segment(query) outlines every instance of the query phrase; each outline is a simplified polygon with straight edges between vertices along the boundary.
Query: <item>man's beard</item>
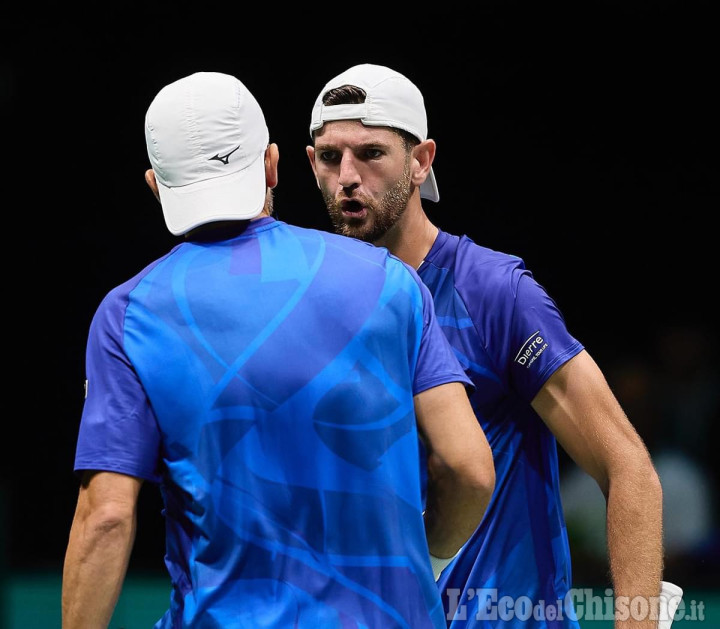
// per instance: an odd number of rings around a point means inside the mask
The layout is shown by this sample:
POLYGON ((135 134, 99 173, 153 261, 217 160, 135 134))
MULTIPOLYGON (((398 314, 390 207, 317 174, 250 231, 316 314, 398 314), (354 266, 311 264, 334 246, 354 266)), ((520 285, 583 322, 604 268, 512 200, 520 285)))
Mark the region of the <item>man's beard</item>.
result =
POLYGON ((410 195, 410 177, 409 162, 406 162, 402 176, 389 191, 385 193, 377 204, 361 197, 356 198, 367 210, 366 218, 354 219, 343 216, 341 204, 337 203, 334 196, 323 191, 323 195, 331 221, 337 233, 369 242, 375 242, 384 236, 398 221, 406 209, 410 195))

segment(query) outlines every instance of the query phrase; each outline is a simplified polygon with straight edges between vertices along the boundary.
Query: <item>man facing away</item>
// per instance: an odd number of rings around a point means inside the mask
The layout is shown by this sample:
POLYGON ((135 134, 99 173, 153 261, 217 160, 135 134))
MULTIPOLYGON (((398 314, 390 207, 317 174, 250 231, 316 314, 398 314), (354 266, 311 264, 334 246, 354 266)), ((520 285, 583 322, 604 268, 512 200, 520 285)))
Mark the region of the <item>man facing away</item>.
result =
MULTIPOLYGON (((569 593, 572 586, 570 554, 559 491, 556 440, 597 483, 606 497, 609 565, 621 620, 624 597, 642 596, 653 606, 662 584, 662 491, 647 450, 609 388, 601 370, 581 343, 569 333, 559 308, 519 258, 480 246, 467 237, 449 234, 430 223, 420 199, 440 200, 432 166, 437 145, 428 136, 423 96, 408 78, 384 66, 360 63, 330 80, 319 93, 312 111, 307 155, 336 231, 384 247, 414 268, 433 294, 437 316, 455 352, 476 387, 470 399, 495 456, 496 488, 484 519, 455 560, 443 571, 438 583, 451 627, 494 627, 519 623, 525 627, 579 627, 569 593), (528 598, 540 618, 526 616, 528 598)), ((650 617, 631 618, 621 626, 656 627, 650 617)))
POLYGON ((74 469, 82 479, 65 559, 62 596, 63 629, 108 627, 125 576, 134 539, 138 494, 145 480, 161 485, 166 523, 166 564, 172 584, 169 608, 155 628, 325 627, 435 629, 446 626, 432 566, 455 554, 480 521, 494 486, 492 454, 470 406, 466 387, 472 388, 437 323, 430 294, 412 269, 384 250, 329 233, 295 227, 272 218, 272 190, 278 182, 278 146, 271 143, 261 107, 240 80, 225 74, 199 71, 163 87, 148 107, 145 132, 151 166, 145 178, 159 199, 169 232, 185 238, 171 251, 107 294, 94 315, 88 338, 86 398, 80 425, 74 469), (418 438, 427 444, 428 501, 423 515, 418 438))

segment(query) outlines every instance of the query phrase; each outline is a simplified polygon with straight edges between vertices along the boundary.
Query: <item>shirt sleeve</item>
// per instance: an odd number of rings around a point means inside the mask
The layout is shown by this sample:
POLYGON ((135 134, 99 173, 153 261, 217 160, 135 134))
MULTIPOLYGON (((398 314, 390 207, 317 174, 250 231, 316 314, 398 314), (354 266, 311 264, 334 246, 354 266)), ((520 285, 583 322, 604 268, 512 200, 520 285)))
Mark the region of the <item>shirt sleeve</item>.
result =
POLYGON ((123 323, 127 299, 121 294, 112 291, 100 305, 91 323, 86 350, 86 395, 79 428, 74 467, 75 472, 86 470, 108 471, 126 474, 159 483, 161 465, 159 428, 144 389, 123 348, 123 323))
POLYGON ((530 272, 517 270, 514 275, 515 281, 514 299, 507 346, 503 350, 506 354, 502 363, 510 366, 510 381, 513 388, 528 401, 532 400, 546 381, 559 367, 577 354, 583 349, 583 345, 570 334, 563 316, 555 301, 541 285, 535 280, 530 272))

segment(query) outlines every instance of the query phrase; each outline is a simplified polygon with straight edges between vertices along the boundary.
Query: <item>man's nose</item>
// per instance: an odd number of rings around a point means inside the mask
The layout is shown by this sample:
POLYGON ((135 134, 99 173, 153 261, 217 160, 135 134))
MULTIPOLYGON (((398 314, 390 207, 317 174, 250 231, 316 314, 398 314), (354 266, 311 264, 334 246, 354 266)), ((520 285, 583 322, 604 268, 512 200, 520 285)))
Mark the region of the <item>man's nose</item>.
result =
POLYGON ((351 155, 345 154, 341 159, 338 183, 341 187, 345 188, 354 187, 360 184, 361 181, 360 176, 353 157, 351 155))

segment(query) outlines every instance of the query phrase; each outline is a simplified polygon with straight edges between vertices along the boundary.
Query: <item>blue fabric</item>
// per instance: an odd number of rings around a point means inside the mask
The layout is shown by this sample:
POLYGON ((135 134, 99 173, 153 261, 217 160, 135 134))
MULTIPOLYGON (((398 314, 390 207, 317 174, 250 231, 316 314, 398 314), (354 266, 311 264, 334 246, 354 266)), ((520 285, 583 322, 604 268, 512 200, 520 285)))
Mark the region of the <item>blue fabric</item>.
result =
POLYGON ((573 613, 565 614, 564 599, 571 585, 570 553, 560 499, 556 442, 551 432, 529 404, 552 373, 584 348, 568 331, 557 305, 527 269, 520 258, 481 247, 468 238, 455 236, 441 231, 418 273, 433 295, 437 317, 456 354, 477 388, 470 399, 493 452, 497 486, 483 521, 459 555, 442 574, 438 582, 451 628, 518 626, 534 629, 579 627, 573 613), (520 623, 512 608, 503 613, 491 599, 517 602, 520 597, 528 597, 534 606, 556 606, 560 599, 559 617, 529 618, 520 623))
POLYGON ((295 227, 267 217, 250 223, 244 233, 219 243, 185 242, 108 295, 95 314, 88 341, 88 395, 81 423, 75 469, 111 470, 160 482, 165 502, 167 565, 174 587, 170 607, 156 627, 380 627, 445 627, 442 603, 432 575, 422 517, 421 468, 412 396, 437 384, 459 381, 473 388, 437 323, 429 291, 410 268, 383 249, 337 235, 295 227))

